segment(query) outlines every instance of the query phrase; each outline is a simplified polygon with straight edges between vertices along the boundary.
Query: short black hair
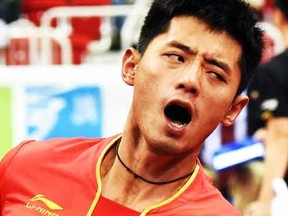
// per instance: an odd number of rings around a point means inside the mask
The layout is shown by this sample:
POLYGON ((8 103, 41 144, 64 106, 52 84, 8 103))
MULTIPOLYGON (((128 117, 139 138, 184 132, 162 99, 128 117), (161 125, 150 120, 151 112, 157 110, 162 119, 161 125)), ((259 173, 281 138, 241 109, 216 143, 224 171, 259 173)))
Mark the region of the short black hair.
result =
POLYGON ((279 8, 281 12, 282 12, 286 19, 287 21, 288 19, 288 1, 286 0, 274 0, 274 7, 275 7, 279 8))
POLYGON ((143 55, 152 39, 161 34, 168 31, 171 19, 177 16, 193 16, 205 22, 210 27, 212 31, 226 32, 241 45, 243 52, 240 61, 241 77, 241 81, 237 92, 237 96, 246 89, 249 82, 253 76, 255 70, 261 59, 262 50, 264 45, 262 40, 263 34, 262 30, 257 27, 258 18, 255 10, 250 7, 248 3, 242 0, 154 0, 151 5, 141 30, 137 48, 140 53, 143 55))

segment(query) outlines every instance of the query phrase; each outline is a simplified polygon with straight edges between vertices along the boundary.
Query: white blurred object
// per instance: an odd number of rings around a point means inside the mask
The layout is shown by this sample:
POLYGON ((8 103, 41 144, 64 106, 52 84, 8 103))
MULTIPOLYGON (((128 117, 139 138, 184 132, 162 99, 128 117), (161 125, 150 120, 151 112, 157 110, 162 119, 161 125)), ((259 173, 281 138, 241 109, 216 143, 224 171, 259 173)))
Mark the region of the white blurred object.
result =
POLYGON ((274 25, 270 22, 259 22, 258 25, 273 41, 274 43, 275 55, 276 55, 284 51, 285 47, 285 46, 282 35, 279 29, 274 25))
POLYGON ((254 8, 257 10, 261 10, 263 8, 265 4, 265 0, 244 0, 254 8))
POLYGON ((271 209, 271 216, 287 216, 288 214, 288 189, 286 184, 284 180, 280 178, 275 178, 272 182, 272 186, 275 193, 275 195, 273 199, 272 198, 271 209))
POLYGON ((4 48, 8 45, 9 39, 8 33, 7 33, 8 31, 7 30, 8 28, 6 23, 1 19, 0 20, 0 33, 1 31, 0 38, 0 49, 3 48, 4 48))

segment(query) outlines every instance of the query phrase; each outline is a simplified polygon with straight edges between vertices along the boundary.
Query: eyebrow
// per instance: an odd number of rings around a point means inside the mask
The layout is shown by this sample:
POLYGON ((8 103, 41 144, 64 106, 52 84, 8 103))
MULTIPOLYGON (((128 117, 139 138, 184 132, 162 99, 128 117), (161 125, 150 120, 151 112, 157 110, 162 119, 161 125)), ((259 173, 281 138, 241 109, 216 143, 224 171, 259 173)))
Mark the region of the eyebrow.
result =
MULTIPOLYGON (((229 65, 222 61, 210 58, 204 57, 204 60, 208 63, 216 66, 229 73, 231 72, 229 65)), ((190 48, 190 47, 175 40, 173 40, 169 42, 168 45, 171 46, 178 48, 185 52, 189 54, 194 54, 198 53, 190 48)))
POLYGON ((196 51, 193 51, 190 47, 175 40, 173 40, 169 42, 168 45, 171 46, 178 48, 187 53, 192 54, 196 54, 196 51))
POLYGON ((210 64, 214 65, 220 68, 226 72, 230 73, 231 71, 231 70, 228 64, 225 63, 225 62, 214 59, 209 59, 204 57, 205 61, 210 64))

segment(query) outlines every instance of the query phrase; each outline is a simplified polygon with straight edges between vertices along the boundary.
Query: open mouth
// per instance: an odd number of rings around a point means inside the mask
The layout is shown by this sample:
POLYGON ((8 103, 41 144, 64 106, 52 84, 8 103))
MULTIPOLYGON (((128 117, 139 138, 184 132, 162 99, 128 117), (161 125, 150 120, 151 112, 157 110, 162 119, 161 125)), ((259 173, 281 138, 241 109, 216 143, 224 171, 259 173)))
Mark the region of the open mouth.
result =
POLYGON ((164 110, 165 115, 171 122, 175 127, 180 128, 190 123, 191 119, 192 119, 190 111, 185 106, 178 104, 171 104, 167 106, 166 107, 164 110))

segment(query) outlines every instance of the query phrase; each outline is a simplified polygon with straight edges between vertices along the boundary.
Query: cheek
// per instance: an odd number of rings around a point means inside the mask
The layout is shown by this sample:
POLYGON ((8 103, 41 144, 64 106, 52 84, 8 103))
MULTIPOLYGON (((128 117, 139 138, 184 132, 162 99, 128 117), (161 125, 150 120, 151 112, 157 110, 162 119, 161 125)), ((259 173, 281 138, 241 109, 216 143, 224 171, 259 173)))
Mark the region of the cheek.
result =
POLYGON ((215 93, 215 94, 208 96, 205 99, 206 102, 205 109, 209 116, 210 116, 216 120, 214 121, 221 120, 229 109, 233 101, 232 96, 228 95, 220 94, 215 93))
POLYGON ((225 87, 218 88, 214 88, 214 91, 210 94, 208 95, 210 100, 214 103, 219 105, 219 107, 230 107, 235 96, 237 89, 233 87, 236 86, 236 84, 232 84, 232 81, 230 84, 225 86, 225 87))
POLYGON ((157 85, 158 87, 156 80, 155 80, 150 76, 146 76, 148 75, 141 71, 143 74, 139 75, 141 76, 135 77, 134 94, 134 99, 137 103, 139 107, 139 109, 142 109, 144 105, 145 106, 150 106, 154 104, 157 96, 157 85))
POLYGON ((138 71, 138 75, 136 76, 135 77, 135 88, 137 88, 140 95, 141 94, 147 94, 153 97, 160 94, 161 90, 165 84, 165 75, 161 75, 161 71, 159 70, 152 70, 152 68, 148 67, 143 68, 142 66, 141 70, 138 71))

